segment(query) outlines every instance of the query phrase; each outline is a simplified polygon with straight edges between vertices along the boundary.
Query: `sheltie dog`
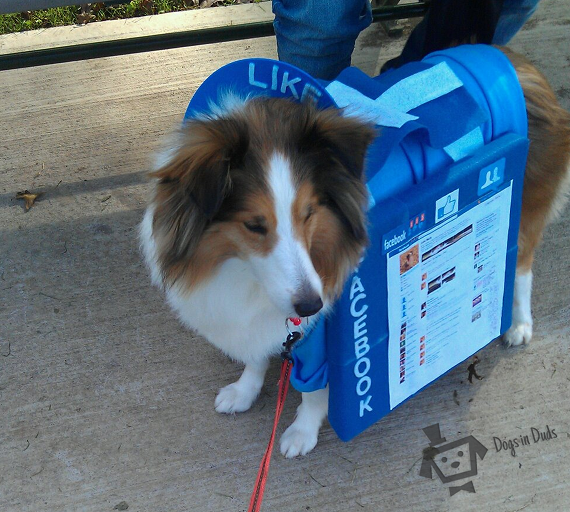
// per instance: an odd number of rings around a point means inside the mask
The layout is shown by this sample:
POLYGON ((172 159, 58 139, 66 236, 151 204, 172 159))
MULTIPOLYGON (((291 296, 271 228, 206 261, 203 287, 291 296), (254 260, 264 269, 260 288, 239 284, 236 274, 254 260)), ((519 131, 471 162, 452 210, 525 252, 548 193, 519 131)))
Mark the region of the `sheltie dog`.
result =
MULTIPOLYGON (((142 248, 154 283, 165 290, 167 301, 185 326, 196 331, 246 368, 238 381, 221 388, 215 400, 215 409, 222 414, 248 411, 261 390, 270 357, 282 349, 285 318, 292 316, 309 317, 332 306, 367 245, 366 191, 363 167, 367 148, 376 135, 373 127, 336 109, 318 110, 313 106, 283 99, 257 98, 223 104, 210 116, 191 120, 182 127, 157 165, 153 177, 153 194, 140 229, 142 248)), ((532 336, 531 293, 533 256, 546 224, 561 211, 569 179, 570 115, 560 107, 547 81, 524 57, 503 49, 514 66, 525 95, 528 116, 530 147, 525 175, 512 325, 503 338, 507 347, 530 342, 532 336)), ((305 454, 315 447, 319 429, 327 414, 328 389, 304 394, 295 419, 281 438, 281 451, 287 458, 305 454)))

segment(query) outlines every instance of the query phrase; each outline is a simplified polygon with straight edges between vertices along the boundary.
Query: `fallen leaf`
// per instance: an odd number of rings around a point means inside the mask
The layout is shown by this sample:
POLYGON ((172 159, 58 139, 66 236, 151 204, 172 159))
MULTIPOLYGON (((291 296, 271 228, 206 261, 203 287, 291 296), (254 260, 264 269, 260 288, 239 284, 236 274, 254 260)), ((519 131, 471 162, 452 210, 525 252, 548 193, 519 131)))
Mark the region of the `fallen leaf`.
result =
POLYGON ((91 9, 91 5, 89 4, 83 4, 79 7, 81 7, 81 13, 77 15, 76 20, 77 24, 86 24, 95 19, 95 16, 92 14, 91 9))
POLYGON ((35 201, 43 195, 42 191, 38 193, 33 193, 27 190, 16 193, 16 199, 20 199, 25 201, 25 210, 27 211, 34 205, 35 201))
POLYGON ((150 14, 154 12, 154 0, 142 0, 140 5, 143 10, 150 14))
POLYGON ((90 13, 79 13, 76 18, 77 24, 82 25, 84 25, 95 19, 95 16, 90 13))
POLYGON ((206 8, 216 6, 223 0, 201 0, 199 6, 201 8, 206 8))

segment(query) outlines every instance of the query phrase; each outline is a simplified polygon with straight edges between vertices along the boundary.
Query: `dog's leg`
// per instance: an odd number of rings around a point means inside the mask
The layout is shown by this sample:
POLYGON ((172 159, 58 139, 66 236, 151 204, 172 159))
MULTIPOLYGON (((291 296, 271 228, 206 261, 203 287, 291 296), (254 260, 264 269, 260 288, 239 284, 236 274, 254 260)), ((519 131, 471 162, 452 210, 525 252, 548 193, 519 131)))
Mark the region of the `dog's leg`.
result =
POLYGON ((259 394, 263 384, 265 375, 270 361, 266 361, 246 364, 244 371, 238 381, 226 386, 219 391, 215 401, 215 408, 218 413, 230 413, 243 412, 249 409, 259 394))
POLYGON ((570 116, 558 103, 556 96, 544 77, 526 58, 507 49, 501 49, 509 58, 515 67, 519 81, 523 89, 526 103, 530 144, 524 180, 521 219, 518 243, 519 248, 515 282, 512 326, 504 335, 505 345, 512 346, 527 343, 531 340, 532 334, 531 299, 532 275, 532 266, 535 250, 541 240, 543 231, 549 221, 554 220, 562 210, 566 201, 566 192, 570 185, 570 116))
POLYGON ((504 335, 503 340, 507 347, 530 343, 532 336, 532 330, 533 322, 531 312, 531 297, 533 276, 532 269, 535 250, 541 240, 543 231, 546 225, 550 206, 547 202, 535 204, 531 203, 534 191, 528 188, 523 191, 523 208, 518 240, 517 266, 515 279, 512 316, 512 325, 504 335))
POLYGON ((550 220, 554 218, 563 203, 565 185, 563 182, 556 191, 549 191, 550 182, 547 181, 548 176, 555 174, 552 170, 549 175, 541 176, 537 180, 537 167, 531 158, 534 154, 530 153, 527 167, 523 195, 523 203, 518 241, 517 265, 514 290, 512 325, 502 338, 507 346, 515 346, 530 343, 532 336, 532 331, 533 322, 531 312, 531 297, 533 276, 532 269, 535 251, 541 241, 544 230, 550 220))
POLYGON ((504 343, 508 346, 514 346, 529 343, 532 337, 532 330, 531 299, 532 277, 532 270, 528 270, 524 272, 517 269, 515 280, 514 295, 512 318, 512 324, 508 331, 504 335, 504 343))
POLYGON ((533 330, 533 322, 531 312, 531 297, 533 276, 532 269, 535 251, 541 241, 544 230, 549 222, 557 216, 565 203, 566 191, 569 183, 570 171, 568 167, 568 155, 570 151, 570 137, 564 146, 565 151, 558 155, 551 156, 549 161, 545 157, 539 160, 536 155, 538 144, 531 148, 525 176, 520 227, 518 241, 518 251, 513 304, 512 324, 509 330, 504 334, 503 339, 506 346, 517 346, 523 344, 527 344, 531 341, 533 330))
POLYGON ((281 452, 285 457, 290 458, 300 455, 304 455, 309 452, 316 446, 320 427, 327 415, 328 411, 328 399, 329 391, 327 386, 327 388, 308 393, 302 393, 302 402, 298 408, 296 417, 294 421, 287 429, 281 437, 280 446, 281 452))

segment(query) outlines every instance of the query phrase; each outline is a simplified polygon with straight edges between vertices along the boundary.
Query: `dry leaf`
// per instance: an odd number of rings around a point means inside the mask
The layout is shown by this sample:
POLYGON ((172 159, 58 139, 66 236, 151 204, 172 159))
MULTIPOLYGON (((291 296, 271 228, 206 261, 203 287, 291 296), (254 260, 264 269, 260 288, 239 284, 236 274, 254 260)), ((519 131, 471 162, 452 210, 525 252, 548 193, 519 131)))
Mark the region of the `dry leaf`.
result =
POLYGON ((143 10, 150 14, 154 12, 154 0, 142 0, 140 5, 143 10))
POLYGON ((223 0, 201 0, 199 4, 199 7, 202 8, 207 8, 215 6, 220 2, 223 0))
POLYGON ((95 16, 89 13, 80 13, 82 14, 78 14, 76 19, 77 23, 77 24, 84 25, 95 19, 95 16))
POLYGON ((35 193, 30 192, 26 189, 25 191, 16 193, 16 199, 24 200, 26 212, 34 205, 35 201, 43 195, 43 192, 35 193))
POLYGON ((76 20, 78 24, 86 24, 95 19, 95 16, 92 14, 91 9, 91 5, 89 4, 82 4, 81 7, 81 13, 77 15, 76 20))

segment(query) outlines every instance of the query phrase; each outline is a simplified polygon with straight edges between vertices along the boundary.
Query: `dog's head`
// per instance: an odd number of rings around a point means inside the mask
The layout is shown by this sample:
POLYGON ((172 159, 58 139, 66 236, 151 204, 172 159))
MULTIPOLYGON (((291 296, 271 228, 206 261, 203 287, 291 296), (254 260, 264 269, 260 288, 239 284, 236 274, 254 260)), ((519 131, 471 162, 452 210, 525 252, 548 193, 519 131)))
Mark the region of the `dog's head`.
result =
POLYGON ((215 115, 188 121, 182 129, 179 144, 154 175, 157 181, 154 209, 153 231, 163 278, 167 284, 177 283, 186 288, 198 286, 229 258, 239 258, 249 263, 252 272, 275 305, 286 315, 310 316, 339 294, 349 273, 357 264, 367 241, 365 212, 368 199, 363 172, 366 149, 375 136, 373 128, 357 120, 343 117, 337 109, 318 110, 312 106, 283 99, 255 98, 229 110, 220 110, 215 115))

